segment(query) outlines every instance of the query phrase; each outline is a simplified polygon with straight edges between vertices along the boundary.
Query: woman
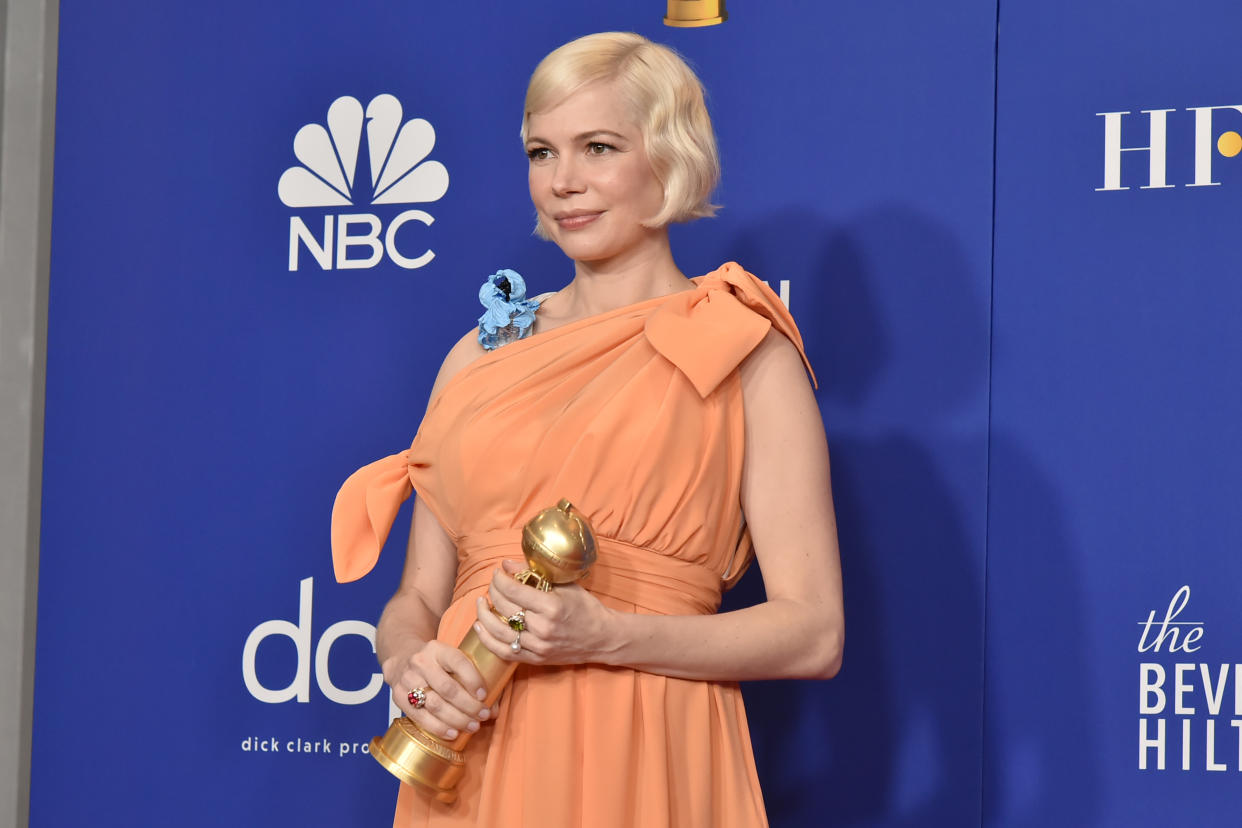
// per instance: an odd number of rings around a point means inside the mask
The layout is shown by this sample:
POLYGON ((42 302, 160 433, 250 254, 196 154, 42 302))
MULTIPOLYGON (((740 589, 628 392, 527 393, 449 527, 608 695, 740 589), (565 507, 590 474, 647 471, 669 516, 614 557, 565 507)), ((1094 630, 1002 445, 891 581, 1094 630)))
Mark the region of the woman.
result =
MULTIPOLYGON (((699 81, 675 53, 632 33, 606 33, 580 38, 552 52, 538 66, 529 85, 522 129, 539 232, 576 263, 573 281, 538 304, 528 336, 495 348, 494 324, 469 333, 450 350, 436 379, 427 413, 410 449, 359 469, 343 487, 334 510, 333 543, 338 579, 353 580, 372 568, 400 502, 418 489, 403 580, 378 623, 377 654, 397 705, 422 728, 449 740, 472 731, 459 801, 449 806, 403 784, 395 825, 758 826, 766 823, 737 680, 833 677, 844 646, 842 598, 826 443, 793 320, 768 288, 734 263, 692 280, 680 273, 670 252, 667 224, 709 214, 719 163, 699 81), (533 514, 565 497, 592 520, 600 558, 583 583, 545 593, 519 583, 521 527, 533 514), (492 710, 482 708, 483 682, 456 645, 472 624, 492 653, 521 663, 510 686, 492 710), (766 602, 716 615, 721 594, 747 564, 752 544, 768 592, 766 602), (518 633, 497 616, 524 615, 525 629, 518 633)), ((510 283, 513 319, 531 316, 517 284, 510 283)))

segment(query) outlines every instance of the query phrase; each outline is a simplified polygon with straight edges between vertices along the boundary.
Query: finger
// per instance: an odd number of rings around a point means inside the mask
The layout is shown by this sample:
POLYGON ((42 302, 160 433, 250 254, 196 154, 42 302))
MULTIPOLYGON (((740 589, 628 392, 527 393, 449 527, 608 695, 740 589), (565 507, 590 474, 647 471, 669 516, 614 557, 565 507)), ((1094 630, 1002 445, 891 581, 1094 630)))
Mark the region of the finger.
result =
MULTIPOLYGON (((450 689, 457 683, 453 678, 442 672, 431 674, 435 677, 426 681, 421 685, 425 694, 425 704, 414 710, 410 717, 429 728, 438 735, 447 735, 447 729, 469 729, 470 721, 482 721, 479 715, 472 715, 460 709, 435 687, 447 685, 450 689)), ((457 738, 454 734, 447 738, 457 738)))
POLYGON ((402 689, 406 683, 405 675, 403 676, 400 684, 392 686, 392 699, 405 716, 412 717, 416 709, 409 701, 409 693, 413 688, 422 686, 422 682, 409 684, 409 689, 402 689))
POLYGON ((551 606, 550 602, 554 600, 550 593, 525 585, 510 577, 500 575, 500 577, 493 577, 491 587, 504 599, 529 611, 546 612, 551 606))
MULTIPOLYGON (((427 706, 416 711, 410 717, 421 729, 430 734, 446 740, 454 740, 460 735, 461 729, 451 722, 447 722, 431 711, 427 706)), ((435 694, 429 691, 428 696, 429 703, 435 694)))
POLYGON ((481 621, 485 619, 492 620, 498 620, 501 624, 511 627, 510 618, 517 614, 520 610, 515 609, 514 613, 505 616, 499 608, 492 607, 483 597, 479 597, 476 601, 476 619, 481 621))
POLYGON ((508 648, 516 637, 518 633, 510 628, 507 621, 499 618, 489 612, 483 614, 476 623, 498 644, 508 648))
MULTIPOLYGON (((479 702, 486 698, 488 689, 481 675, 472 661, 458 648, 445 646, 438 653, 438 659, 446 671, 451 674, 467 694, 472 696, 479 702)), ((481 707, 480 703, 475 707, 481 707)))
MULTIPOLYGON (((567 603, 566 598, 571 597, 560 593, 572 591, 573 587, 559 588, 549 593, 540 593, 540 606, 527 608, 523 613, 524 630, 537 638, 545 641, 558 639, 565 631, 567 625, 572 627, 571 617, 572 605, 567 603)), ((503 619, 507 624, 507 619, 503 619)))
POLYGON ((506 559, 501 561, 502 567, 493 570, 492 578, 489 584, 489 598, 494 599, 497 595, 502 596, 501 600, 507 604, 516 603, 518 608, 526 608, 531 606, 523 600, 521 596, 533 593, 536 597, 547 594, 545 592, 516 580, 515 575, 528 570, 524 564, 513 560, 506 559))
POLYGON ((487 630, 482 620, 476 620, 472 626, 481 644, 490 652, 499 659, 503 661, 513 661, 515 656, 508 645, 501 642, 491 633, 487 630))
POLYGON ((437 695, 417 677, 409 676, 410 687, 420 687, 424 689, 426 701, 424 706, 416 708, 409 702, 409 691, 403 691, 398 687, 393 687, 392 694, 394 700, 406 717, 414 721, 427 732, 448 739, 455 739, 459 734, 459 725, 469 729, 469 722, 464 724, 447 721, 437 716, 427 707, 437 695))
POLYGON ((515 651, 512 647, 514 640, 518 638, 518 634, 501 621, 494 619, 480 619, 475 624, 475 630, 484 646, 501 660, 508 661, 529 662, 526 651, 523 647, 515 651))
POLYGON ((428 689, 427 694, 426 705, 416 712, 434 720, 430 725, 439 728, 436 735, 443 735, 451 739, 456 737, 457 733, 449 734, 449 730, 459 731, 464 730, 471 732, 477 731, 479 723, 478 719, 467 714, 454 706, 434 689, 428 689))
MULTIPOLYGON (((495 613, 498 617, 507 618, 524 608, 508 597, 503 595, 493 583, 488 589, 485 609, 495 613)), ((497 572, 493 579, 504 579, 508 577, 497 572)))
POLYGON ((445 669, 429 674, 427 686, 432 692, 428 692, 427 705, 440 719, 463 728, 469 719, 477 719, 483 708, 481 701, 461 684, 455 675, 445 669), (447 708, 453 708, 454 714, 441 713, 447 708))

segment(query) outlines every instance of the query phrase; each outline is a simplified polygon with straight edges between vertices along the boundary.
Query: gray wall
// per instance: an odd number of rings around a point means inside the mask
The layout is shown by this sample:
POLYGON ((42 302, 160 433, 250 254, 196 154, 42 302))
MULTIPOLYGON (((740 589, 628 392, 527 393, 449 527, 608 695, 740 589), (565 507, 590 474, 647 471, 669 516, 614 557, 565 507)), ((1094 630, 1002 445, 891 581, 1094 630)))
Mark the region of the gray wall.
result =
POLYGON ((56 0, 0 0, 3 100, 0 109, 0 666, 0 828, 28 824, 40 496, 50 232, 52 163, 58 9, 56 0))

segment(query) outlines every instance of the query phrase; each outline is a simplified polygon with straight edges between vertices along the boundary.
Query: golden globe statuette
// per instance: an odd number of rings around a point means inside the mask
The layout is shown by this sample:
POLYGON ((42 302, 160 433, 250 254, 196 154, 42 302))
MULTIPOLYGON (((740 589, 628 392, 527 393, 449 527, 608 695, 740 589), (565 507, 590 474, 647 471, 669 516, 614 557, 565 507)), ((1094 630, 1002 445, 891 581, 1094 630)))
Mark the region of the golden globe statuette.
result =
MULTIPOLYGON (((556 506, 540 512, 524 526, 521 544, 528 568, 514 578, 548 592, 554 585, 571 583, 584 576, 596 559, 595 539, 589 521, 563 498, 556 506)), ((405 716, 395 719, 383 736, 375 737, 370 744, 370 754, 390 772, 404 782, 430 789, 437 800, 448 803, 456 799, 455 787, 465 771, 462 750, 473 734, 466 731, 450 743, 425 731, 405 716)), ((472 626, 459 646, 475 665, 488 689, 483 705, 490 707, 494 704, 511 678, 518 663, 500 659, 484 646, 472 626)))
POLYGON ((664 19, 665 25, 673 27, 699 27, 720 24, 728 19, 728 15, 725 9, 725 0, 668 0, 667 7, 667 13, 664 19))

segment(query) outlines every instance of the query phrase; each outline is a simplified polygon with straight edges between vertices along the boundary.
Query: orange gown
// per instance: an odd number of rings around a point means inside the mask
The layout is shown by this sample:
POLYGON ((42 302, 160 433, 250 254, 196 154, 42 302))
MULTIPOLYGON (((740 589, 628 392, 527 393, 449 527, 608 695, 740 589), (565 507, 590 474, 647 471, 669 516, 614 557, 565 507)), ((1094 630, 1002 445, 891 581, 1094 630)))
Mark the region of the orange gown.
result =
MULTIPOLYGON (((482 594, 502 558, 521 560, 520 529, 534 514, 565 497, 590 518, 597 537, 599 560, 581 583, 607 606, 629 612, 691 615, 715 613, 723 590, 749 561, 750 546, 739 504, 744 447, 742 387, 737 367, 774 326, 802 349, 801 338, 789 313, 768 287, 733 262, 694 280, 695 288, 629 305, 522 339, 484 354, 450 380, 432 402, 410 448, 359 469, 342 487, 333 512, 332 543, 337 579, 355 580, 373 568, 401 502, 415 489, 458 547, 459 567, 451 605, 441 619, 437 638, 456 645, 475 619, 474 598, 482 594)), ((400 785, 394 826, 589 826, 593 828, 750 828, 767 825, 740 689, 735 682, 687 680, 617 667, 587 664, 561 667, 520 667, 499 702, 496 722, 487 722, 466 746, 466 771, 456 802, 446 806, 411 786, 400 785)))

